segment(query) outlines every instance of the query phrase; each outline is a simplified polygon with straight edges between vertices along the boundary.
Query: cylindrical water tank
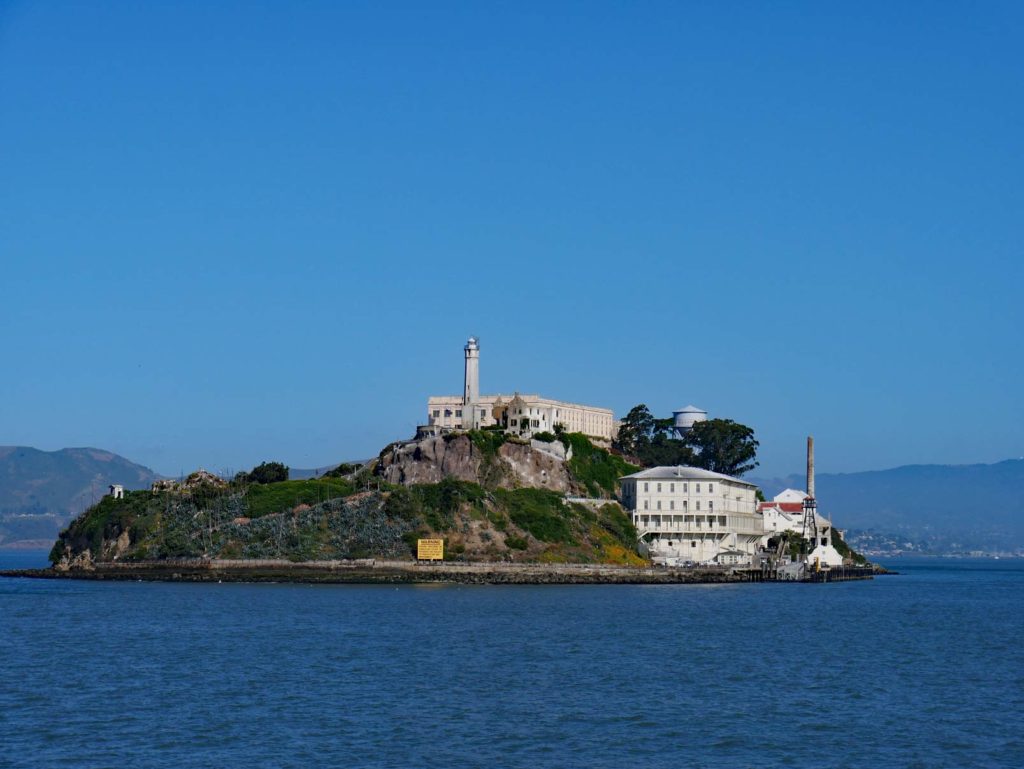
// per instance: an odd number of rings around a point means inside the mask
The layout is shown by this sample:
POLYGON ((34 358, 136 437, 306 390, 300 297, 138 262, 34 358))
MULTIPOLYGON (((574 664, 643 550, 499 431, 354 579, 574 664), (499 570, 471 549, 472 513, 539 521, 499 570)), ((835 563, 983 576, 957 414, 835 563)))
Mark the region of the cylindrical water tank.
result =
POLYGON ((696 422, 707 420, 707 412, 692 405, 689 405, 683 408, 673 411, 674 425, 676 433, 680 436, 689 431, 696 422))

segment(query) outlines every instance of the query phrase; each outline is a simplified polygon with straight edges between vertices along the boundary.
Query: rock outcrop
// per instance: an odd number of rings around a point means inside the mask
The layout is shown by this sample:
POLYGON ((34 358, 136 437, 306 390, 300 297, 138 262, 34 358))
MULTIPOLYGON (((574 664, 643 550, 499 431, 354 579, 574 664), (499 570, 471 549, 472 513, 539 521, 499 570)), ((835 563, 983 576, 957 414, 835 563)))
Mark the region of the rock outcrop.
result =
POLYGON ((553 452, 540 450, 527 443, 507 440, 497 445, 498 440, 475 440, 468 433, 423 438, 390 446, 380 456, 375 473, 390 483, 407 485, 437 483, 447 477, 480 484, 489 489, 500 488, 511 489, 524 487, 543 488, 562 493, 574 492, 578 490, 564 461, 553 452))

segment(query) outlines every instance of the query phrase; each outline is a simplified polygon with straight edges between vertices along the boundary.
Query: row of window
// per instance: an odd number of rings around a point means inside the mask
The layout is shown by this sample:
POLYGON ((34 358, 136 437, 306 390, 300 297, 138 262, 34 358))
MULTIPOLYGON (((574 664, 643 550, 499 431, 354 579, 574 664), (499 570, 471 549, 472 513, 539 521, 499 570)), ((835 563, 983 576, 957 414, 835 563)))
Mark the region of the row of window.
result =
MULTIPOLYGON (((699 526, 706 522, 709 525, 718 525, 723 526, 727 525, 727 516, 719 515, 718 516, 712 515, 702 516, 687 515, 682 517, 682 523, 694 523, 699 526)), ((636 522, 643 526, 652 525, 659 525, 663 523, 667 525, 678 524, 679 520, 673 521, 671 517, 666 516, 664 522, 659 518, 652 517, 649 520, 647 516, 636 516, 636 522)))
MULTIPOLYGON (((714 483, 707 483, 707 491, 710 495, 714 493, 714 483)), ((676 489, 676 483, 668 483, 670 493, 675 493, 676 489)), ((681 484, 683 493, 688 493, 688 483, 684 482, 681 484)), ((650 492, 649 482, 644 482, 643 487, 643 492, 650 492)), ((701 493, 701 483, 695 483, 695 493, 701 493)), ((656 491, 660 493, 663 491, 661 481, 656 484, 656 491)))
MULTIPOLYGON (((444 409, 444 415, 447 419, 453 416, 453 411, 451 409, 444 409)), ((441 409, 434 409, 431 415, 435 418, 439 418, 441 415, 441 409)), ((454 412, 454 417, 462 417, 463 413, 463 409, 456 409, 454 412)), ((482 409, 480 411, 480 418, 486 418, 486 410, 482 409)))
MULTIPOLYGON (((535 419, 531 420, 527 419, 522 419, 522 424, 524 427, 531 426, 538 429, 541 425, 540 421, 535 419)), ((510 427, 518 427, 518 419, 510 419, 510 427)))
MULTIPOLYGON (((444 409, 444 417, 452 417, 453 413, 451 409, 444 409)), ((441 410, 436 409, 432 413, 433 417, 437 418, 441 416, 441 410)), ((456 417, 462 417, 462 409, 458 409, 453 412, 456 417)))
MULTIPOLYGON (((708 501, 707 506, 707 511, 714 511, 714 501, 708 501)), ((674 500, 670 500, 668 510, 672 511, 676 509, 674 500)), ((685 511, 688 510, 688 502, 683 500, 681 509, 685 511)), ((698 499, 695 504, 695 510, 700 511, 701 509, 701 503, 698 499)), ((662 510, 662 503, 659 499, 656 503, 656 510, 662 510)), ((650 509, 648 500, 644 500, 644 510, 648 510, 650 509)))

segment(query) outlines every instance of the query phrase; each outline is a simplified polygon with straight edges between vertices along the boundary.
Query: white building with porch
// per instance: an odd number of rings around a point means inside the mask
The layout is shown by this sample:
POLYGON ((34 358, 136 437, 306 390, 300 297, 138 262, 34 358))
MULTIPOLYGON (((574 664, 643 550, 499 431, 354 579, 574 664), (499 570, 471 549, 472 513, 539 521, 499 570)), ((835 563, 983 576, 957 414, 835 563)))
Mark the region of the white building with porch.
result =
POLYGON ((750 563, 764 534, 763 518, 757 512, 756 486, 738 478, 690 466, 659 466, 621 478, 623 506, 631 516, 642 542, 655 562, 742 565, 750 563))

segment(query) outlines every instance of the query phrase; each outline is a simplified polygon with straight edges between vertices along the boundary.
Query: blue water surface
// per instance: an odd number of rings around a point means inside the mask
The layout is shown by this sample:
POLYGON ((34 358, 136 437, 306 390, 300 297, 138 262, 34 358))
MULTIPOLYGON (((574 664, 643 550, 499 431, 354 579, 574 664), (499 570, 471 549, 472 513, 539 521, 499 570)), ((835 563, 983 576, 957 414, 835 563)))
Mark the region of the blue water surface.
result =
MULTIPOLYGON (((903 574, 864 582, 823 585, 423 587, 114 583, 0 579, 0 767, 261 767, 352 766, 361 767, 1023 767, 1024 755, 1024 562, 918 559, 890 563, 903 574)), ((46 553, 0 552, 4 568, 43 565, 46 553)))

